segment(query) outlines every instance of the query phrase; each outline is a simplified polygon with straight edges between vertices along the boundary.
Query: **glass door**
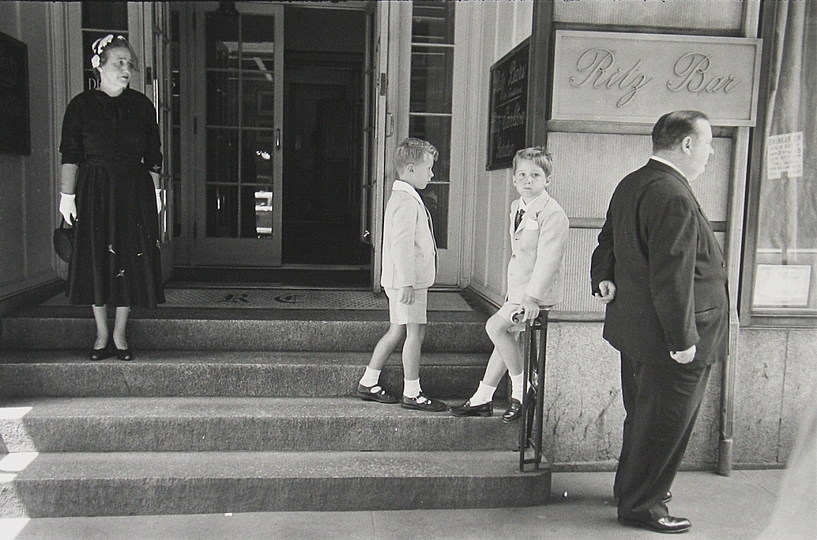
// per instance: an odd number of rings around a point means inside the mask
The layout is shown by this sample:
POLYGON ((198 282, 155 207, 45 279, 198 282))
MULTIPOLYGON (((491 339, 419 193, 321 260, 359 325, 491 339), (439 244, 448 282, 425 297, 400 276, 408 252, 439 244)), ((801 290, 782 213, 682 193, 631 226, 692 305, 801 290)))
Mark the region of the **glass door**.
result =
POLYGON ((364 167, 362 171, 361 192, 361 219, 360 240, 371 247, 372 286, 375 291, 380 291, 382 231, 381 227, 384 201, 382 187, 385 181, 386 161, 386 137, 392 135, 387 131, 392 128, 387 125, 387 98, 389 35, 389 3, 368 2, 366 9, 366 69, 364 91, 364 98, 366 105, 364 112, 364 167))
POLYGON ((196 107, 193 134, 195 142, 195 212, 193 262, 199 265, 226 266, 281 266, 281 196, 283 92, 283 6, 266 4, 221 3, 221 7, 210 3, 197 5, 194 30, 197 51, 194 90, 196 107))
MULTIPOLYGON (((408 136, 427 140, 438 149, 439 157, 433 168, 434 178, 420 194, 432 216, 439 257, 435 286, 460 286, 461 277, 462 221, 458 215, 451 215, 449 209, 460 213, 463 206, 463 183, 452 163, 452 141, 461 139, 463 134, 455 132, 455 107, 457 103, 453 96, 469 91, 461 85, 465 82, 462 61, 458 64, 455 46, 458 35, 455 17, 457 10, 464 9, 463 2, 409 1, 390 3, 394 12, 389 16, 400 22, 398 28, 392 31, 390 63, 399 66, 399 85, 389 92, 390 101, 389 112, 394 114, 394 139, 398 141, 408 136)), ((462 39, 464 33, 461 25, 458 36, 462 39)), ((466 110, 460 109, 457 114, 468 114, 466 110)))

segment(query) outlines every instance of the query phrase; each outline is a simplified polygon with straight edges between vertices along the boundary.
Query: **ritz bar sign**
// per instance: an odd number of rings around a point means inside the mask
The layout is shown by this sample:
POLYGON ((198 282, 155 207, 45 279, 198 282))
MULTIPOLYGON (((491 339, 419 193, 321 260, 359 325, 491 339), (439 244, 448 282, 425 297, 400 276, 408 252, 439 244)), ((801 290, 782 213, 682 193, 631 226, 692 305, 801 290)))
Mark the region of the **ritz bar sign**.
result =
POLYGON ((703 111, 709 116, 713 125, 728 126, 755 126, 761 45, 759 39, 557 30, 556 34, 553 90, 552 119, 628 123, 652 123, 669 110, 692 109, 703 111))

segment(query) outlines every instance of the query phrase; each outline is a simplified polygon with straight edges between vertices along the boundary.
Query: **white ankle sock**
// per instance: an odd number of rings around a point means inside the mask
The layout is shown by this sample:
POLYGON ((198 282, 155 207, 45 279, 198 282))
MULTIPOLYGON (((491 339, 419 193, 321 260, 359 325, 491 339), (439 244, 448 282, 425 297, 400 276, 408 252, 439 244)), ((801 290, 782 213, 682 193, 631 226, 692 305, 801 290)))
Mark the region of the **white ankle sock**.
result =
POLYGON ((381 370, 376 370, 372 369, 367 366, 364 374, 360 381, 360 384, 367 387, 371 387, 377 385, 378 383, 381 370))
POLYGON ((404 379, 404 388, 403 395, 409 398, 416 398, 420 395, 421 391, 420 380, 408 380, 404 379))
POLYGON ((480 381, 478 389, 470 399, 469 401, 472 406, 476 406, 484 404, 492 401, 493 395, 496 389, 496 387, 488 385, 482 381, 480 381))
POLYGON ((524 372, 515 376, 508 374, 511 380, 512 386, 512 392, 511 397, 515 399, 521 403, 523 401, 524 389, 524 372))

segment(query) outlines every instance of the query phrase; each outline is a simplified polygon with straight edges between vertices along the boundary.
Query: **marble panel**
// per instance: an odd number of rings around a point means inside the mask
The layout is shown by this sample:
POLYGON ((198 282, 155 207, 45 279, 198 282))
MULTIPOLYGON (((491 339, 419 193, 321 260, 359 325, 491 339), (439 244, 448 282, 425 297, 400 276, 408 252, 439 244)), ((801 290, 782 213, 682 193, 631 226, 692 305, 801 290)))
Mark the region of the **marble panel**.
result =
POLYGON ((778 446, 781 412, 781 399, 783 391, 786 356, 787 330, 781 329, 741 328, 737 354, 732 354, 732 359, 737 362, 735 386, 735 409, 733 461, 737 464, 749 465, 774 464, 779 463, 778 446))

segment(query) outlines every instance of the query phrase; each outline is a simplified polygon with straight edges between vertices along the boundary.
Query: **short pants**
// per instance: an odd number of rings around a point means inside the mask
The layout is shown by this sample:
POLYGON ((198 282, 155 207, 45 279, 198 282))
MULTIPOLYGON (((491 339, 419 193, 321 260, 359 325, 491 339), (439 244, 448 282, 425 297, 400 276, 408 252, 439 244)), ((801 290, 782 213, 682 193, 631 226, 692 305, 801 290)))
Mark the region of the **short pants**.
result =
POLYGON ((414 289, 414 302, 411 304, 404 304, 399 301, 399 289, 389 288, 384 288, 389 301, 390 323, 403 325, 408 323, 427 324, 427 297, 428 289, 414 289))

